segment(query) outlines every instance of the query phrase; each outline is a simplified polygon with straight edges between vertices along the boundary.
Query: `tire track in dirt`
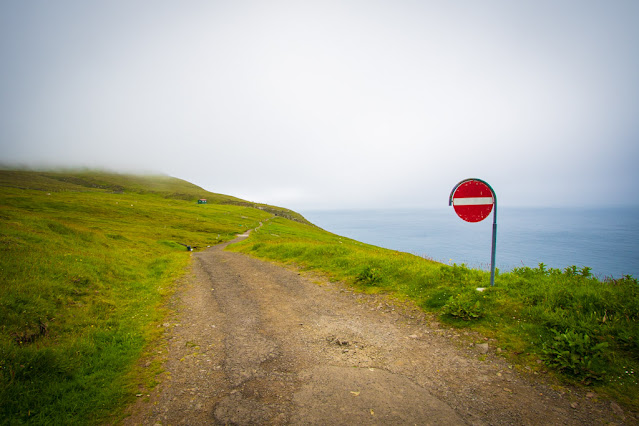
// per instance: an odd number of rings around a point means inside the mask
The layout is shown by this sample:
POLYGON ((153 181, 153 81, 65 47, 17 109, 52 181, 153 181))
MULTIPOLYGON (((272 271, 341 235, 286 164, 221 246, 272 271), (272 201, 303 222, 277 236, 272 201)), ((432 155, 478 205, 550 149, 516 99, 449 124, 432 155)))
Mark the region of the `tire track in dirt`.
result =
POLYGON ((384 297, 354 293, 343 285, 236 253, 224 252, 225 244, 195 254, 191 272, 174 297, 176 314, 165 326, 168 354, 160 385, 146 398, 134 406, 125 424, 517 424, 570 424, 631 423, 635 420, 612 405, 563 388, 558 390, 518 373, 502 359, 485 352, 486 345, 471 345, 473 337, 445 328, 410 306, 393 303, 384 297))

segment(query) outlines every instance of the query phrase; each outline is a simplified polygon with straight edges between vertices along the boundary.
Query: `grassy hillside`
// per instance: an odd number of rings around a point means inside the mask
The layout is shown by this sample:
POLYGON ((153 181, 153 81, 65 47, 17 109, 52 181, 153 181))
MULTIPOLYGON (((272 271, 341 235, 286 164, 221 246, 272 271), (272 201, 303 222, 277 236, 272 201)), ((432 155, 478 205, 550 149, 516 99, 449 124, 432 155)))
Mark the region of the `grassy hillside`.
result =
POLYGON ((296 212, 208 192, 187 182, 164 176, 134 176, 85 171, 65 172, 0 171, 0 420, 10 424, 30 423, 81 424, 111 419, 135 396, 139 383, 148 383, 160 366, 138 367, 137 362, 160 332, 167 298, 191 259, 183 244, 203 248, 223 241, 276 215, 247 240, 230 248, 255 256, 319 271, 368 292, 384 292, 412 302, 454 327, 469 328, 489 337, 513 363, 540 374, 554 374, 566 381, 590 387, 639 409, 639 285, 633 276, 600 282, 585 269, 521 268, 496 276, 496 286, 479 293, 476 287, 488 287, 489 274, 460 265, 444 265, 404 253, 374 247, 329 233, 310 224, 296 212), (196 199, 207 198, 210 204, 198 205, 196 199))
POLYGON ((568 267, 564 270, 548 269, 542 264, 537 268, 519 268, 508 273, 498 274, 493 288, 489 287, 490 274, 460 265, 445 265, 408 254, 371 246, 326 232, 314 227, 278 218, 269 222, 249 239, 229 248, 263 258, 296 265, 325 273, 337 280, 343 280, 367 292, 385 292, 401 299, 409 299, 451 326, 475 330, 484 336, 495 339, 493 345, 499 347, 503 356, 525 369, 540 374, 552 374, 567 382, 596 389, 600 393, 607 394, 637 409, 639 404, 639 286, 637 279, 628 276, 601 282, 591 275, 588 268, 568 267))
POLYGON ((227 205, 233 205, 258 208, 274 215, 309 224, 311 224, 298 213, 288 209, 264 204, 251 202, 227 195, 209 192, 189 182, 176 178, 163 175, 132 175, 93 171, 89 170, 83 171, 76 170, 70 171, 41 171, 37 172, 20 170, 0 170, 0 187, 55 192, 92 192, 142 194, 152 194, 169 199, 192 201, 205 197, 209 203, 227 205))
POLYGON ((158 331, 157 324, 165 313, 162 307, 176 279, 184 272, 189 260, 189 253, 181 243, 201 248, 224 241, 272 216, 271 212, 291 216, 286 210, 268 206, 269 213, 237 198, 207 192, 193 185, 175 178, 146 176, 142 177, 90 172, 63 173, 11 171, 0 171, 0 418, 9 423, 74 424, 92 422, 109 415, 131 400, 141 379, 135 365, 146 345, 158 331), (199 205, 194 201, 201 197, 209 198, 209 204, 199 205))

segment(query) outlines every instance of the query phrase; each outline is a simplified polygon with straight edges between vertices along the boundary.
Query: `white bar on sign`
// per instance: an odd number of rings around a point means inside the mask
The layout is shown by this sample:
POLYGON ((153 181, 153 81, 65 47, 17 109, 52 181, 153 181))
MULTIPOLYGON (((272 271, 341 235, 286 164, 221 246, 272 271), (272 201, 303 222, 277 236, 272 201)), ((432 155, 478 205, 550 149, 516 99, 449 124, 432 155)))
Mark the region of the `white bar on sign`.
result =
POLYGON ((453 198, 453 205, 461 206, 468 205, 486 205, 493 204, 493 197, 469 197, 467 198, 453 198))

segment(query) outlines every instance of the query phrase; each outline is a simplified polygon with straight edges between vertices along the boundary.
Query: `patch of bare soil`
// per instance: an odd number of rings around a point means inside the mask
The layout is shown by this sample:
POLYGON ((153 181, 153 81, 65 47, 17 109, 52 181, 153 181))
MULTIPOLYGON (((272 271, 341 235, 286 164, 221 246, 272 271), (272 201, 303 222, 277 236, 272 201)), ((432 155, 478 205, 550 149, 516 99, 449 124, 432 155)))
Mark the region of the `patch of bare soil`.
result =
POLYGON ((159 377, 160 383, 147 398, 145 394, 132 409, 124 424, 164 425, 173 424, 420 424, 424 425, 471 424, 636 424, 637 419, 614 403, 577 391, 548 385, 538 376, 519 373, 502 358, 495 355, 492 342, 478 342, 461 332, 445 328, 415 309, 392 302, 384 296, 356 294, 342 285, 243 255, 224 251, 225 244, 194 254, 193 271, 175 295, 175 315, 165 326, 168 352, 164 373, 159 377))

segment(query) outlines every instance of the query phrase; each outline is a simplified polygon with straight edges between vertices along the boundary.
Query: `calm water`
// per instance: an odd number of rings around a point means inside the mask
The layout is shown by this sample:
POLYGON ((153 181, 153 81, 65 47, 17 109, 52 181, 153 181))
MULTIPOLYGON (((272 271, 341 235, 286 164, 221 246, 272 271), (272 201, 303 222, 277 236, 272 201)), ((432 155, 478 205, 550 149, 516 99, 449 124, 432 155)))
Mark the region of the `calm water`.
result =
MULTIPOLYGON (((502 272, 523 265, 535 267, 542 262, 550 267, 562 269, 571 265, 591 267, 594 274, 601 278, 609 276, 620 277, 627 274, 639 277, 639 207, 598 209, 556 208, 540 209, 499 207, 498 216, 496 265, 502 272)), ((443 263, 463 263, 475 268, 489 270, 493 215, 479 223, 467 223, 458 218, 452 208, 443 209, 316 211, 301 212, 308 220, 328 231, 374 245, 424 256, 443 263)))

